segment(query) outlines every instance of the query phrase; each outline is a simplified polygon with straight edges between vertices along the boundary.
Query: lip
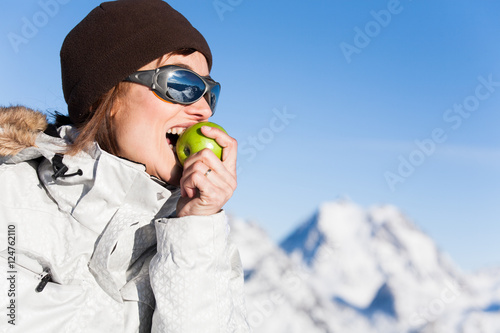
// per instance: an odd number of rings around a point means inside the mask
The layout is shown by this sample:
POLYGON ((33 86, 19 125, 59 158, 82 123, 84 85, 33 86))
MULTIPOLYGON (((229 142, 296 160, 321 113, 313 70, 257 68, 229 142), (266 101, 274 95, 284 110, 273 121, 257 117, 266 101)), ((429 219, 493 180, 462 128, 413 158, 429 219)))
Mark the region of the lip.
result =
MULTIPOLYGON (((190 123, 177 124, 168 128, 165 133, 165 135, 168 135, 170 130, 177 128, 181 128, 185 130, 189 127, 197 123, 195 122, 188 122, 190 123)), ((175 133, 174 135, 176 135, 175 133)))
POLYGON ((174 147, 173 152, 176 164, 174 165, 179 167, 182 168, 182 165, 179 160, 175 149, 174 147))
POLYGON ((176 125, 170 127, 170 128, 181 127, 187 128, 199 122, 193 121, 193 122, 189 122, 180 124, 176 124, 176 125))

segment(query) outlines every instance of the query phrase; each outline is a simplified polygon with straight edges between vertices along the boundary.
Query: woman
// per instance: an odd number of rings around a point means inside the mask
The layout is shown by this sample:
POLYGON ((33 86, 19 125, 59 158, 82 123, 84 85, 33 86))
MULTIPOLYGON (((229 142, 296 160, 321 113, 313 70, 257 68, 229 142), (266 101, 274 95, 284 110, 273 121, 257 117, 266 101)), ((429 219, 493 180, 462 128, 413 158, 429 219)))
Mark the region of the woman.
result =
POLYGON ((173 150, 177 134, 192 124, 207 120, 214 112, 220 86, 209 77, 212 61, 210 50, 204 38, 184 17, 161 0, 119 0, 104 3, 97 7, 68 34, 61 49, 61 62, 63 89, 68 106, 69 119, 58 118, 67 124, 63 126, 47 125, 44 115, 22 107, 3 108, 0 112, 0 174, 1 266, 7 267, 9 280, 2 278, 2 290, 13 290, 2 304, 7 311, 7 319, 0 324, 9 332, 246 332, 242 270, 237 250, 228 240, 228 228, 222 208, 236 188, 236 141, 220 130, 202 127, 203 134, 216 140, 224 149, 221 161, 209 149, 192 155, 181 168, 173 150))

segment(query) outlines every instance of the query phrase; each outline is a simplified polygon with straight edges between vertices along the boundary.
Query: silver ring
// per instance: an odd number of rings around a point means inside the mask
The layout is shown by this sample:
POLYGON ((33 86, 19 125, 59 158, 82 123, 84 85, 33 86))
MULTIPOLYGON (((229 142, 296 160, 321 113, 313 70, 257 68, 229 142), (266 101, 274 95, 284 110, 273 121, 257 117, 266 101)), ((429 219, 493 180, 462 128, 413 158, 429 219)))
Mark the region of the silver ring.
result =
POLYGON ((206 177, 213 171, 211 170, 213 169, 209 168, 204 175, 206 177))

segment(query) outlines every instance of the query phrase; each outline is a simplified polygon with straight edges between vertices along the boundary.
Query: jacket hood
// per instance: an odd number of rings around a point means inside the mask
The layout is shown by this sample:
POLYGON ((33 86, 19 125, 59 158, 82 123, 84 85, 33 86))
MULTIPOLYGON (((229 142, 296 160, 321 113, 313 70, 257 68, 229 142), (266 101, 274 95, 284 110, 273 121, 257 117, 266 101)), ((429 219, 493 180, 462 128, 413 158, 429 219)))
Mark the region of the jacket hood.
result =
MULTIPOLYGON (((59 137, 50 136, 43 132, 48 126, 45 116, 38 112, 22 107, 1 108, 0 132, 2 155, 0 155, 0 165, 6 164, 5 170, 9 170, 13 176, 3 184, 9 188, 23 189, 36 187, 43 190, 47 196, 37 202, 46 211, 54 208, 69 217, 69 220, 89 231, 96 236, 94 255, 89 259, 88 268, 102 289, 118 302, 122 302, 122 292, 119 288, 127 283, 127 267, 138 259, 145 249, 154 246, 156 239, 154 228, 154 219, 174 215, 180 190, 151 177, 145 170, 145 166, 110 154, 103 150, 95 143, 85 150, 73 155, 64 155, 66 148, 79 134, 74 126, 62 126, 57 129, 59 137), (134 244, 138 237, 143 237, 142 247, 129 251, 121 251, 121 245, 115 248, 115 244, 134 244)), ((8 193, 12 200, 21 201, 25 198, 8 193)), ((64 269, 59 268, 58 275, 64 275, 64 269)))
POLYGON ((14 106, 10 107, 0 107, 0 156, 13 156, 20 152, 23 149, 36 146, 36 140, 38 135, 46 129, 48 125, 46 117, 44 114, 22 106, 14 106))
POLYGON ((59 137, 50 136, 43 132, 48 126, 45 115, 41 113, 22 106, 0 108, 0 164, 18 164, 25 161, 37 161, 37 175, 42 185, 61 210, 67 212, 89 228, 99 233, 120 207, 136 196, 149 198, 139 200, 143 206, 141 210, 169 215, 176 206, 170 204, 166 211, 158 212, 168 198, 174 202, 180 193, 177 188, 153 178, 146 173, 144 165, 123 159, 103 151, 96 143, 87 150, 72 156, 64 154, 69 143, 74 141, 79 132, 72 126, 62 126, 57 129, 59 137))

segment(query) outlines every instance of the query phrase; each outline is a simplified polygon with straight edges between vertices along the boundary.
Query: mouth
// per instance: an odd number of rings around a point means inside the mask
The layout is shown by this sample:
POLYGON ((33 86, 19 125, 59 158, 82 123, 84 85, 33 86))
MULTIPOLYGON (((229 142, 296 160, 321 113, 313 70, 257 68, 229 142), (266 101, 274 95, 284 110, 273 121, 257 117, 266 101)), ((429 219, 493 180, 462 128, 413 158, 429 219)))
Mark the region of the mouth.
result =
POLYGON ((177 141, 179 137, 186 129, 186 127, 175 127, 168 129, 166 135, 167 142, 169 146, 174 152, 175 154, 175 148, 177 141))

